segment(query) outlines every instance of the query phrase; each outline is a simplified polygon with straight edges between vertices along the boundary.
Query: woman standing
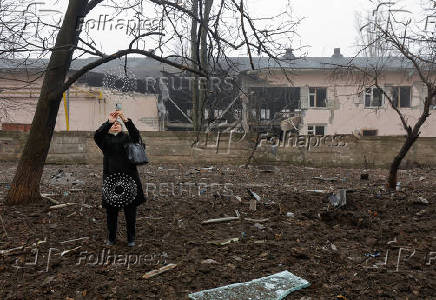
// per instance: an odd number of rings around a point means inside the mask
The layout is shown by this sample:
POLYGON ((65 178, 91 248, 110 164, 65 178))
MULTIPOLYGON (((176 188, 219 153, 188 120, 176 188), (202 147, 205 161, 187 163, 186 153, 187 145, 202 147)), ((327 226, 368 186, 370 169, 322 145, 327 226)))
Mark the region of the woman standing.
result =
POLYGON ((139 132, 130 118, 126 118, 121 110, 110 113, 108 120, 99 127, 95 133, 94 139, 97 145, 103 151, 103 185, 102 206, 106 208, 108 236, 107 245, 112 245, 116 243, 117 222, 118 212, 123 206, 126 221, 127 237, 128 246, 133 247, 135 244, 135 233, 136 207, 145 201, 145 197, 143 191, 142 186, 136 166, 129 161, 124 148, 125 144, 131 142, 138 142, 140 138, 139 132), (125 125, 129 134, 124 133, 120 122, 116 118, 120 118, 125 125))

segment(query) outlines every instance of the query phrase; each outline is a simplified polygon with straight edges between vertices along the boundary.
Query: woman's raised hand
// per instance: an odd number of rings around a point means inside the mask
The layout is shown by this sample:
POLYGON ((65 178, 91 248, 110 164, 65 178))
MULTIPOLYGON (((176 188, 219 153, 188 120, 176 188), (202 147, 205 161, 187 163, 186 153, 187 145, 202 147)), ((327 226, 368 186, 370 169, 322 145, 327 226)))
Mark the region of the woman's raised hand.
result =
POLYGON ((128 120, 125 116, 122 110, 118 110, 117 112, 116 110, 117 116, 118 116, 122 119, 125 124, 128 120))
POLYGON ((118 114, 117 112, 111 112, 109 115, 108 120, 110 123, 114 123, 116 121, 118 114))

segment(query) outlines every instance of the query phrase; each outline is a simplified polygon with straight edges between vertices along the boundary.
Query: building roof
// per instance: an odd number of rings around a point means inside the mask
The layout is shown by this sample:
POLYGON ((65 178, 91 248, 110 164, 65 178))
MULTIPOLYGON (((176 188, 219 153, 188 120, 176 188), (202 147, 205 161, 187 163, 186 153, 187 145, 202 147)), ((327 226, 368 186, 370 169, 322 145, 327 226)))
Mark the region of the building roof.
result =
MULTIPOLYGON (((255 69, 274 69, 283 68, 297 70, 331 70, 341 66, 354 66, 360 68, 374 68, 386 70, 396 70, 413 69, 413 66, 409 60, 401 57, 351 57, 334 56, 330 57, 296 57, 289 59, 284 58, 279 61, 266 57, 254 57, 253 62, 255 69)), ((128 67, 139 79, 148 76, 158 77, 162 76, 161 71, 172 72, 181 72, 174 67, 158 62, 150 58, 144 57, 128 57, 128 67)), ((236 72, 241 72, 251 70, 251 65, 248 57, 230 57, 221 63, 222 67, 232 68, 236 72)), ((108 72, 124 64, 124 58, 122 62, 118 59, 99 66, 91 71, 103 73, 108 72)), ((98 58, 92 58, 77 59, 72 62, 71 69, 77 70, 98 58)), ((29 60, 32 68, 44 68, 48 62, 47 58, 37 60, 29 60)), ((5 63, 0 61, 0 69, 14 68, 14 62, 5 63)))
MULTIPOLYGON (((386 57, 384 58, 372 57, 308 57, 294 58, 290 60, 285 59, 278 62, 269 58, 262 57, 253 58, 253 62, 255 69, 274 69, 281 68, 303 70, 330 70, 345 66, 352 66, 363 69, 366 68, 374 69, 374 68, 386 70, 396 70, 413 69, 413 66, 410 61, 400 57, 386 57)), ((251 70, 250 62, 247 57, 241 57, 239 58, 232 58, 239 66, 239 70, 243 71, 247 70, 251 70)))

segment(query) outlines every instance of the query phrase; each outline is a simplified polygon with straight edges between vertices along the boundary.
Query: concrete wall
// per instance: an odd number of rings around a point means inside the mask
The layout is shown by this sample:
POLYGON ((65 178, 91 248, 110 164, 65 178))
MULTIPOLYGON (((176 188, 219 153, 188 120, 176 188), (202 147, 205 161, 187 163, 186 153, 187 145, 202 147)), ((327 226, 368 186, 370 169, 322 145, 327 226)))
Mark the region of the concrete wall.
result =
MULTIPOLYGON (((399 149, 404 137, 367 137, 358 139, 353 136, 334 136, 316 137, 310 136, 290 137, 286 135, 283 141, 272 141, 262 138, 259 146, 254 156, 254 163, 288 163, 318 166, 337 166, 365 168, 370 167, 384 167, 388 166, 399 149)), ((215 136, 209 136, 206 144, 206 135, 202 135, 198 144, 192 147, 196 138, 195 132, 142 132, 143 138, 147 145, 147 150, 152 163, 174 162, 181 163, 198 163, 211 164, 230 163, 241 164, 245 163, 250 155, 255 144, 256 137, 252 136, 245 137, 241 140, 241 134, 233 134, 229 144, 229 134, 222 134, 219 139, 215 136)), ((93 141, 93 132, 55 132, 49 153, 47 163, 102 163, 102 154, 93 141)), ((436 166, 436 138, 424 138, 419 139, 415 144, 404 161, 406 165, 412 166, 417 164, 427 166, 436 166)), ((0 160, 7 161, 16 161, 19 157, 28 134, 21 132, 10 132, 0 131, 0 160)))

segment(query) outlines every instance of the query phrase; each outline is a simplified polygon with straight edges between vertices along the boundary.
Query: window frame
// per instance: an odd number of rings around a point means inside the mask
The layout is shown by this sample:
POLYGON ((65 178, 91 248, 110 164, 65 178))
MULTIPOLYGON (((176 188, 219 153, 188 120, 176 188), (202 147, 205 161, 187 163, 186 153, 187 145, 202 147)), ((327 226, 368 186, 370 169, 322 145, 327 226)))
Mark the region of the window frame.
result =
POLYGON ((328 104, 328 87, 313 87, 309 86, 308 89, 308 100, 307 98, 308 104, 308 108, 311 109, 323 109, 327 108, 328 104), (325 89, 325 94, 324 105, 326 106, 317 106, 318 90, 321 89, 325 89), (311 102, 311 96, 314 96, 314 104, 312 107, 311 102), (313 89, 316 91, 312 92, 311 93, 311 89, 313 89))
POLYGON ((398 98, 397 100, 396 107, 399 108, 411 108, 412 104, 412 86, 403 86, 397 85, 399 86, 391 86, 392 100, 395 104, 394 97, 394 89, 397 89, 398 98), (401 106, 401 88, 408 88, 409 90, 409 106, 401 106))
POLYGON ((271 120, 271 109, 267 108, 261 108, 260 111, 260 120, 271 120))
POLYGON ((213 115, 214 119, 219 119, 221 116, 221 118, 225 117, 223 115, 224 110, 222 109, 214 109, 214 113, 213 115))
POLYGON ((307 135, 310 136, 325 136, 326 134, 327 125, 323 124, 307 124, 307 135), (316 132, 317 127, 322 127, 323 129, 323 135, 317 135, 316 132), (309 129, 309 127, 312 127, 312 129, 309 129))
POLYGON ((383 108, 385 102, 383 89, 373 86, 371 87, 369 87, 365 88, 365 90, 363 94, 364 102, 364 108, 372 109, 376 109, 383 108), (375 106, 373 105, 374 97, 374 90, 380 90, 381 94, 380 106, 375 106), (366 96, 370 94, 367 91, 369 88, 371 91, 370 97, 371 96, 370 102, 370 106, 367 106, 366 103, 366 96))

